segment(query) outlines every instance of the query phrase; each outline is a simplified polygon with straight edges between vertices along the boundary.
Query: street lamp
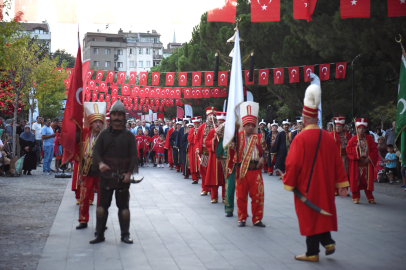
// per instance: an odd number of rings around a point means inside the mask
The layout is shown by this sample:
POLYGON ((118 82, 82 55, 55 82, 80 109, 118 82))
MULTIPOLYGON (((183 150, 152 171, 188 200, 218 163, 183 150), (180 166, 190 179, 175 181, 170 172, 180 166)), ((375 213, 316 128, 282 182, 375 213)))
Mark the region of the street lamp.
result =
POLYGON ((355 115, 355 102, 354 85, 354 62, 357 58, 361 56, 361 54, 359 54, 352 60, 351 64, 352 68, 352 119, 354 119, 355 115))

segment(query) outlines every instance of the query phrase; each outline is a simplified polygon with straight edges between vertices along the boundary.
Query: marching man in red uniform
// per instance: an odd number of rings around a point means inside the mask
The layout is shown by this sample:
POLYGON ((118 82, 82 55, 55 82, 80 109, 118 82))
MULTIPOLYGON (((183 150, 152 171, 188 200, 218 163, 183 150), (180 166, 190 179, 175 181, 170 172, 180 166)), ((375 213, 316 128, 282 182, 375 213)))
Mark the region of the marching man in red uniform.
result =
POLYGON ((237 201, 238 227, 244 227, 248 216, 247 209, 247 198, 249 194, 251 200, 252 220, 253 226, 266 227, 262 222, 264 206, 264 188, 262 175, 261 171, 267 158, 266 154, 267 150, 265 141, 261 139, 261 134, 258 134, 256 126, 258 116, 259 104, 254 102, 243 102, 240 106, 240 112, 242 125, 244 130, 240 131, 238 134, 236 150, 236 155, 233 157, 236 164, 236 195, 237 201))
POLYGON ((335 249, 335 243, 331 236, 331 231, 337 231, 337 217, 335 203, 335 188, 339 188, 340 196, 343 197, 347 195, 348 179, 346 174, 338 151, 335 145, 334 139, 325 131, 320 129, 317 124, 318 120, 318 107, 321 97, 321 90, 319 86, 312 84, 306 90, 302 115, 305 128, 295 137, 286 160, 286 173, 283 178, 284 188, 289 191, 293 191, 295 195, 295 207, 299 222, 300 234, 306 236, 307 253, 301 255, 295 256, 295 260, 319 262, 319 246, 320 242, 324 246, 326 255, 334 254, 335 249), (299 198, 302 196, 303 201, 299 198), (313 205, 309 205, 310 201, 313 205))
POLYGON ((210 190, 206 185, 206 177, 215 177, 215 175, 207 175, 207 168, 209 157, 209 153, 207 148, 205 145, 205 140, 210 130, 214 129, 215 121, 216 107, 207 107, 206 110, 206 122, 199 127, 194 139, 195 143, 195 149, 197 157, 200 162, 200 166, 199 171, 201 175, 202 181, 202 189, 201 196, 207 195, 210 190))
MULTIPOLYGON (((335 129, 335 131, 331 132, 330 135, 334 138, 336 145, 338 151, 339 151, 344 167, 345 170, 348 176, 348 159, 346 149, 348 143, 351 138, 351 136, 348 131, 344 131, 345 119, 345 117, 334 117, 335 129)), ((338 193, 338 189, 337 188, 335 194, 337 197, 338 193)))
MULTIPOLYGON (((211 194, 211 203, 218 203, 218 189, 220 185, 222 188, 222 197, 223 203, 225 198, 225 184, 224 177, 225 165, 226 157, 221 156, 217 158, 217 150, 219 139, 215 133, 216 129, 212 129, 208 134, 205 140, 205 145, 209 152, 209 159, 207 169, 206 186, 210 188, 211 194)), ((217 121, 219 125, 225 122, 226 118, 226 112, 216 112, 217 121)))
POLYGON ((191 175, 193 181, 192 184, 198 184, 200 163, 197 157, 196 152, 195 141, 194 139, 201 122, 201 118, 200 116, 196 116, 191 119, 194 126, 194 128, 189 129, 188 142, 189 140, 188 153, 189 163, 191 175))
POLYGON ((350 184, 354 204, 359 204, 360 194, 360 190, 364 190, 369 203, 376 204, 372 193, 374 189, 374 167, 377 162, 379 157, 377 147, 373 137, 365 134, 368 124, 368 120, 364 118, 357 118, 356 123, 357 135, 351 138, 348 143, 346 150, 349 160, 349 170, 350 184))
MULTIPOLYGON (((164 148, 168 150, 168 165, 171 171, 173 168, 173 159, 172 148, 169 142, 169 139, 172 133, 174 132, 175 128, 176 127, 173 127, 169 129, 166 136, 166 139, 164 148)), ((173 118, 172 121, 175 122, 176 120, 176 118, 173 118)))
MULTIPOLYGON (((84 119, 85 119, 83 132, 82 136, 83 138, 80 149, 80 161, 78 162, 79 170, 80 195, 79 214, 79 224, 75 229, 82 229, 87 228, 87 224, 89 220, 89 204, 93 199, 95 190, 99 193, 99 174, 92 169, 93 153, 93 148, 99 134, 104 128, 106 109, 106 102, 85 102, 84 105, 85 115, 84 119)), ((97 196, 98 201, 97 206, 99 203, 99 196, 97 196)))

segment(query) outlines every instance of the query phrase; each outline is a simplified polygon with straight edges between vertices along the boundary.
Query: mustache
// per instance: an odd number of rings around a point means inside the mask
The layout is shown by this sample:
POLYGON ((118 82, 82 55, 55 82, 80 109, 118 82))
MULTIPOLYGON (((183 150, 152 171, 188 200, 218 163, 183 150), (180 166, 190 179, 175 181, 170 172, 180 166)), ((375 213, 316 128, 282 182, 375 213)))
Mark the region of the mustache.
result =
POLYGON ((116 120, 113 120, 113 122, 122 122, 122 121, 118 119, 114 119, 116 120))
POLYGON ((94 128, 96 128, 100 129, 102 127, 98 125, 94 128))

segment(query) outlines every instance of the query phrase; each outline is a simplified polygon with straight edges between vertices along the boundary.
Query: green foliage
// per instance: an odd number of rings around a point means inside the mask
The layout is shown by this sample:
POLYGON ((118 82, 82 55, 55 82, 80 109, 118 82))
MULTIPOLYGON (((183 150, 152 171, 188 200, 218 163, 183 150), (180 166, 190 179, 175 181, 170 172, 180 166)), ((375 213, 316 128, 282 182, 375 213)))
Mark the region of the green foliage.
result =
POLYGON ((55 59, 56 58, 58 57, 57 67, 62 67, 64 60, 66 63, 65 67, 66 66, 68 68, 74 68, 76 57, 70 54, 64 49, 59 49, 55 51, 55 52, 51 54, 51 58, 55 59))
POLYGON ((375 123, 379 123, 381 126, 381 128, 384 128, 384 124, 387 123, 391 123, 396 120, 397 107, 395 105, 393 101, 392 101, 380 106, 376 105, 378 106, 373 110, 371 114, 371 118, 375 123))

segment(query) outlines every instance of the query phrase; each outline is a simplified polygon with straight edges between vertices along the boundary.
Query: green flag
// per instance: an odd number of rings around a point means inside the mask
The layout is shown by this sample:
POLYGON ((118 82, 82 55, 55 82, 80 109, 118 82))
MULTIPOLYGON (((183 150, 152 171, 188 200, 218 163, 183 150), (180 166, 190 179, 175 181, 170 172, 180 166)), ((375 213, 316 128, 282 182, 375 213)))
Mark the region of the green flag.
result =
POLYGON ((402 49, 403 52, 401 60, 400 75, 399 79, 398 94, 397 111, 395 131, 396 137, 395 143, 396 147, 400 150, 402 158, 402 165, 406 160, 406 129, 405 131, 406 125, 406 60, 405 53, 402 49))

